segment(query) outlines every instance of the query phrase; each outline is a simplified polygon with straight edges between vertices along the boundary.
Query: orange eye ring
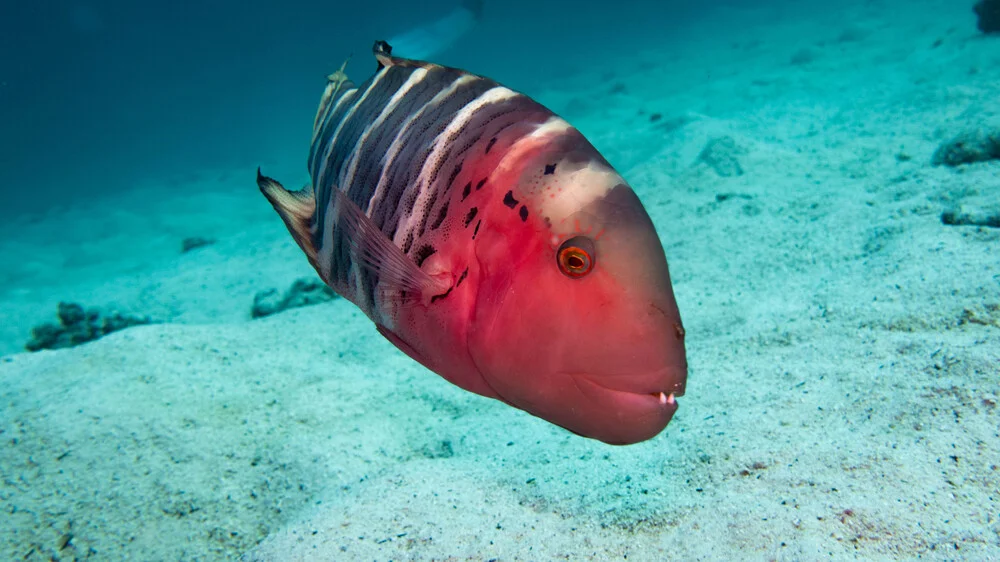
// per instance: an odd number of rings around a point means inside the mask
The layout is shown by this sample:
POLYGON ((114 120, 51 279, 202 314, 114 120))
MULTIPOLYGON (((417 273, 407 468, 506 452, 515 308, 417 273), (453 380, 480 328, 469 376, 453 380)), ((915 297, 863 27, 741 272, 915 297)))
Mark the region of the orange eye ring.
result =
POLYGON ((557 255, 557 260, 561 273, 573 279, 584 277, 592 271, 595 261, 593 243, 590 239, 578 236, 564 242, 559 248, 557 255))

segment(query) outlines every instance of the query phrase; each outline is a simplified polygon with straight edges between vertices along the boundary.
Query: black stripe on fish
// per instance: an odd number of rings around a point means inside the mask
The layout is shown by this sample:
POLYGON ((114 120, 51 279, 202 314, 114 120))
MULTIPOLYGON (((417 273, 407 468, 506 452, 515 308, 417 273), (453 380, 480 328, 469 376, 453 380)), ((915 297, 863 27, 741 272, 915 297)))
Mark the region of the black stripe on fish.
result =
POLYGON ((358 142, 369 126, 375 121, 392 97, 404 84, 415 69, 409 69, 396 72, 384 72, 362 85, 354 110, 344 118, 333 133, 333 147, 318 180, 321 184, 334 183, 351 196, 352 178, 344 177, 344 165, 359 151, 364 155, 364 147, 358 142))
POLYGON ((414 241, 414 237, 411 231, 407 236, 401 249, 405 255, 409 253, 414 241))
MULTIPOLYGON (((416 185, 416 180, 433 151, 435 138, 442 133, 456 113, 491 87, 491 82, 472 80, 458 86, 450 95, 431 105, 426 105, 408 128, 397 135, 393 142, 398 148, 397 156, 381 170, 380 181, 386 182, 386 191, 373 211, 372 219, 385 230, 388 224, 396 225, 412 214, 413 206, 417 199, 418 191, 425 187, 416 185)), ((453 85, 449 82, 443 89, 453 85)))
POLYGON ((449 178, 448 185, 449 190, 451 186, 455 179, 461 171, 463 163, 460 161, 455 167, 452 172, 449 178))
MULTIPOLYGON (((378 279, 372 269, 354 264, 351 248, 333 217, 325 216, 335 188, 340 190, 391 240, 401 240, 401 250, 420 265, 435 251, 434 247, 419 239, 428 223, 432 229, 441 227, 447 215, 451 187, 464 186, 471 193, 471 182, 461 177, 462 165, 478 142, 489 139, 484 152, 489 152, 499 143, 506 147, 550 117, 550 112, 529 98, 514 92, 495 101, 477 101, 483 94, 499 85, 492 80, 467 74, 460 70, 399 59, 385 59, 385 67, 359 86, 330 96, 324 116, 315 124, 309 167, 317 202, 314 220, 316 246, 324 258, 326 280, 336 287, 347 288, 355 303, 365 311, 375 311, 378 279), (464 109, 468 111, 460 128, 446 138, 440 136, 464 109), (325 236, 332 238, 329 247, 319 247, 325 236), (451 170, 450 176, 439 172, 442 168, 451 170)), ((476 237, 483 221, 478 220, 472 238, 476 237)), ((477 191, 487 182, 485 177, 476 184, 477 191)), ((465 164, 471 170, 478 162, 465 164)))
POLYGON ((464 227, 468 227, 477 215, 478 211, 477 207, 472 207, 468 212, 464 219, 464 227))
MULTIPOLYGON (((428 183, 419 187, 428 192, 424 202, 425 206, 415 225, 410 226, 417 228, 418 236, 423 235, 432 210, 439 203, 439 199, 450 192, 454 178, 449 178, 447 182, 439 180, 441 169, 454 159, 461 156, 461 149, 455 151, 454 147, 469 148, 482 137, 481 127, 493 121, 499 116, 512 113, 516 110, 516 106, 512 107, 506 103, 509 99, 495 102, 481 102, 474 100, 469 103, 477 106, 463 123, 462 127, 446 138, 439 138, 437 142, 442 143, 443 147, 424 161, 424 173, 428 183)), ((522 96, 514 96, 513 100, 528 99, 522 96)), ((456 169, 460 174, 461 166, 455 162, 456 169)), ((413 209, 407 214, 412 216, 413 209)), ((457 118, 457 113, 452 119, 457 118)))
MULTIPOLYGON (((510 123, 518 121, 517 113, 523 114, 541 107, 524 96, 517 95, 511 98, 497 102, 480 104, 458 132, 447 139, 441 139, 448 147, 441 152, 441 156, 435 158, 436 162, 432 163, 430 156, 434 147, 433 143, 425 153, 423 170, 432 165, 428 183, 417 186, 422 190, 429 190, 424 203, 432 209, 438 203, 442 190, 446 190, 450 187, 439 185, 437 179, 441 163, 456 155, 451 149, 451 146, 458 145, 464 148, 473 146, 482 136, 482 132, 477 130, 487 126, 494 126, 505 129, 510 123), (463 143, 464 136, 473 137, 463 143)), ((414 221, 410 221, 408 228, 417 228, 418 236, 423 235, 427 217, 431 216, 427 209, 423 209, 422 215, 414 221)), ((398 209, 393 216, 395 221, 401 221, 413 215, 412 203, 416 200, 409 200, 407 206, 398 209)), ((417 182, 403 182, 397 185, 406 185, 417 182)), ((469 103, 475 103, 474 99, 469 103)), ((478 187, 482 186, 482 180, 478 187)))
POLYGON ((526 222, 528 217, 528 211, 526 207, 527 206, 522 205, 519 210, 519 215, 522 221, 522 222, 526 222))
POLYGON ((472 239, 475 240, 483 220, 479 220, 477 223, 472 236, 472 239))
POLYGON ((447 215, 449 203, 446 199, 443 205, 440 209, 437 217, 430 227, 431 230, 435 230, 439 228, 444 221, 447 215))
POLYGON ((308 163, 311 176, 318 177, 322 166, 325 161, 323 157, 333 132, 338 124, 357 101, 358 88, 351 88, 330 101, 329 112, 318 125, 320 130, 316 135, 316 142, 312 144, 308 163))
POLYGON ((421 267, 425 260, 435 253, 436 253, 436 249, 432 246, 428 244, 425 244, 418 248, 415 255, 415 261, 418 267, 421 267))
POLYGON ((433 296, 431 299, 431 303, 433 303, 446 297, 451 293, 454 287, 453 285, 453 287, 449 287, 447 291, 445 293, 438 295, 433 296))
POLYGON ((471 181, 467 183, 463 189, 462 196, 463 203, 465 199, 470 195, 472 186, 471 181))
MULTIPOLYGON (((383 179, 390 158, 394 158, 393 162, 409 160, 410 154, 402 150, 406 145, 402 144, 401 137, 405 137, 410 130, 420 125, 419 113, 443 89, 450 87, 462 74, 458 71, 440 68, 434 68, 429 70, 403 94, 389 114, 380 122, 373 125, 363 143, 356 148, 360 156, 357 161, 357 165, 350 178, 346 178, 349 196, 369 212, 382 205, 380 201, 375 201, 376 190, 383 179)), ((371 216, 381 228, 385 226, 377 217, 371 216)), ((385 72, 395 72, 391 68, 385 72)))

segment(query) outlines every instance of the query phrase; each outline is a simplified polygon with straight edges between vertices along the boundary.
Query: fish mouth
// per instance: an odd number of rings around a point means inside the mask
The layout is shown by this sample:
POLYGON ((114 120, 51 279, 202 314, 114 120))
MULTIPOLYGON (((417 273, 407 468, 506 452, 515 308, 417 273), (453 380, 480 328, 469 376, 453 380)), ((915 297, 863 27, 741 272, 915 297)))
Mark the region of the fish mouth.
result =
MULTIPOLYGON (((664 385, 662 381, 664 377, 659 373, 651 377, 643 377, 658 381, 653 384, 624 384, 614 385, 603 381, 599 382, 591 375, 583 373, 563 373, 577 380, 584 380, 594 386, 609 392, 636 395, 647 395, 656 399, 663 405, 676 405, 676 399, 684 395, 685 391, 685 382, 664 385)), ((604 377, 609 380, 615 380, 615 377, 604 377)))
POLYGON ((663 392, 657 393, 651 393, 651 396, 655 396, 661 405, 665 405, 676 406, 676 397, 675 393, 671 393, 668 395, 663 392))
MULTIPOLYGON (((661 387, 662 390, 641 390, 615 387, 595 381, 591 375, 580 373, 565 373, 574 380, 583 382, 595 389, 612 395, 644 407, 656 406, 674 411, 678 408, 677 398, 684 395, 684 383, 676 384, 671 387, 661 387)), ((580 386, 578 381, 576 386, 580 386)))

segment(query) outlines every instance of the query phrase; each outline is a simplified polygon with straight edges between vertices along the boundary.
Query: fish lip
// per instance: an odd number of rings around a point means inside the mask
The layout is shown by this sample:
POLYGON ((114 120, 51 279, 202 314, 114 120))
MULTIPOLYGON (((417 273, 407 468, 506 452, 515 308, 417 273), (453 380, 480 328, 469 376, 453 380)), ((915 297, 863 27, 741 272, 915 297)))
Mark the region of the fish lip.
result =
MULTIPOLYGON (((608 391, 639 395, 649 395, 658 399, 661 393, 669 396, 680 397, 685 394, 685 381, 681 381, 672 385, 635 385, 629 388, 624 385, 621 387, 617 387, 604 384, 595 380, 593 375, 577 372, 564 372, 563 374, 575 378, 582 379, 593 385, 608 391)), ((663 376, 656 376, 657 380, 663 376)))
POLYGON ((627 395, 634 397, 640 397, 645 400, 656 401, 663 407, 676 409, 678 404, 676 399, 684 395, 685 391, 685 384, 682 382, 673 386, 673 388, 667 387, 660 390, 640 390, 617 388, 613 388, 595 381, 592 376, 582 373, 576 373, 566 372, 561 374, 569 376, 575 380, 582 380, 596 387, 609 392, 627 395), (666 399, 661 399, 662 394, 666 399))

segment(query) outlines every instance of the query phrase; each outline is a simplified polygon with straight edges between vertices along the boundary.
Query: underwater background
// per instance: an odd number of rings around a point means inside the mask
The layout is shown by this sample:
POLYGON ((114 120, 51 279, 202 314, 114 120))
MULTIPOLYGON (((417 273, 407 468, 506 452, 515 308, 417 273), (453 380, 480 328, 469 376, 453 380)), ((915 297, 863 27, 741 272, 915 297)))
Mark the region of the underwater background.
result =
POLYGON ((455 2, 150 2, 53 0, 0 6, 0 551, 0 560, 608 560, 700 560, 937 559, 1000 560, 1000 36, 996 0, 899 0, 674 2, 484 1, 481 18, 433 48, 433 60, 488 76, 539 100, 581 130, 636 189, 661 235, 687 335, 689 385, 671 425, 652 441, 621 448, 583 439, 503 404, 462 391, 412 361, 379 336, 362 312, 325 290, 254 183, 257 165, 292 186, 304 184, 312 120, 327 75, 353 54, 347 73, 361 81, 375 69, 370 44, 430 25, 462 8, 455 2))

